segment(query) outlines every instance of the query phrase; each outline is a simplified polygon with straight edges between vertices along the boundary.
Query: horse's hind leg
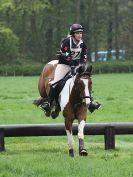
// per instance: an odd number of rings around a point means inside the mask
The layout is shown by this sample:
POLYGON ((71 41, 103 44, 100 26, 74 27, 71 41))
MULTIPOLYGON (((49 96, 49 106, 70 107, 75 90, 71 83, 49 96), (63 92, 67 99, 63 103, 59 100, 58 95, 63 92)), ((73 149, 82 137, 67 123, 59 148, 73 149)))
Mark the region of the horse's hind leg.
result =
POLYGON ((65 122, 65 126, 66 132, 68 139, 69 152, 69 156, 74 157, 74 153, 73 144, 74 142, 72 132, 72 122, 69 122, 66 118, 65 122))
POLYGON ((79 123, 78 127, 78 131, 79 145, 79 155, 83 156, 87 156, 88 155, 87 151, 84 146, 84 132, 85 120, 81 120, 79 123))

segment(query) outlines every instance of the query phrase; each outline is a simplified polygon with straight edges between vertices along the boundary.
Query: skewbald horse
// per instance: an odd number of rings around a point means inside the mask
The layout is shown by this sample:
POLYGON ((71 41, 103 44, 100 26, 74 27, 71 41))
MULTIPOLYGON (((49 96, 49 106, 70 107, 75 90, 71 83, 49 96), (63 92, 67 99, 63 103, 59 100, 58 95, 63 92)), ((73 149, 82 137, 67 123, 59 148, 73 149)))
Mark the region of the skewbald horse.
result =
MULTIPOLYGON (((79 67, 75 76, 73 76, 67 80, 65 85, 58 97, 58 101, 56 98, 54 102, 55 108, 54 112, 50 112, 46 113, 46 116, 50 116, 50 114, 53 118, 57 117, 60 111, 61 110, 63 114, 65 125, 66 133, 68 138, 69 154, 72 157, 74 157, 73 141, 72 128, 73 121, 76 119, 78 120, 78 128, 79 148, 79 155, 83 156, 87 156, 88 154, 86 149, 84 145, 84 127, 86 122, 87 114, 87 104, 88 104, 90 100, 91 84, 92 84, 90 76, 91 72, 91 69, 79 67)), ((52 81, 54 77, 55 69, 57 65, 58 61, 54 60, 45 65, 45 66, 41 74, 38 85, 39 91, 41 98, 37 100, 36 99, 34 103, 38 106, 40 106, 47 98, 50 86, 50 81, 52 81)))

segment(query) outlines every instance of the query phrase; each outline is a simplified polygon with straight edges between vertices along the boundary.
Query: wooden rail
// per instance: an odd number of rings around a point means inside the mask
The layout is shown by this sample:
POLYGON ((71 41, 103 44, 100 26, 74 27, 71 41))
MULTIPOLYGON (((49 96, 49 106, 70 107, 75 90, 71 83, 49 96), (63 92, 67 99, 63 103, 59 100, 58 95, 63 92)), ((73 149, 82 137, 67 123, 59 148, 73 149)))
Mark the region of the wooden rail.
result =
MULTIPOLYGON (((66 135, 64 124, 20 124, 18 125, 14 124, 12 125, 0 125, 0 151, 4 151, 5 149, 4 137, 14 137, 33 136, 61 136, 66 135)), ((87 135, 104 135, 105 149, 115 149, 115 135, 129 134, 133 134, 133 122, 124 123, 87 123, 84 129, 84 134, 87 135)), ((77 135, 78 131, 78 126, 77 124, 73 124, 73 135, 77 135)))

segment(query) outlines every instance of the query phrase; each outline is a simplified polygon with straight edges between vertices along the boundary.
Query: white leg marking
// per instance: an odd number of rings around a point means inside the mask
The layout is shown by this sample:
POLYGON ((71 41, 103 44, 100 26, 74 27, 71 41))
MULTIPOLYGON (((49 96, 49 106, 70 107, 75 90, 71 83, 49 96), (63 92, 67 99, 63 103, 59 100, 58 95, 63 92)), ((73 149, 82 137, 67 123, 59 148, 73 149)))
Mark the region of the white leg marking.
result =
POLYGON ((79 123, 78 128, 78 138, 80 139, 84 139, 84 131, 85 121, 83 120, 79 123))
POLYGON ((72 133, 71 131, 71 134, 69 130, 66 130, 67 135, 68 139, 68 143, 69 149, 73 149, 73 146, 74 142, 72 133))

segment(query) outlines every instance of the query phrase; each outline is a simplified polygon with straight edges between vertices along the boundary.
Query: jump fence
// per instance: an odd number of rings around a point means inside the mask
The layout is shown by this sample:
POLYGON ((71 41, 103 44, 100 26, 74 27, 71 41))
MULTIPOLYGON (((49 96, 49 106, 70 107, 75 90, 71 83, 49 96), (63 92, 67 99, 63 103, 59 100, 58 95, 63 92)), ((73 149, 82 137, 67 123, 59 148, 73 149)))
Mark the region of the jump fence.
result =
MULTIPOLYGON (((7 137, 15 137, 34 136, 62 136, 66 135, 65 128, 64 124, 15 124, 11 125, 0 125, 0 151, 4 151, 5 149, 5 143, 4 138, 7 137)), ((121 123, 88 123, 85 125, 84 132, 85 135, 104 135, 105 150, 111 149, 115 149, 115 135, 122 135, 133 134, 133 122, 129 122, 123 123, 125 122, 121 123)), ((73 124, 73 135, 77 135, 78 131, 78 126, 77 124, 73 124)))

